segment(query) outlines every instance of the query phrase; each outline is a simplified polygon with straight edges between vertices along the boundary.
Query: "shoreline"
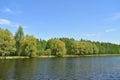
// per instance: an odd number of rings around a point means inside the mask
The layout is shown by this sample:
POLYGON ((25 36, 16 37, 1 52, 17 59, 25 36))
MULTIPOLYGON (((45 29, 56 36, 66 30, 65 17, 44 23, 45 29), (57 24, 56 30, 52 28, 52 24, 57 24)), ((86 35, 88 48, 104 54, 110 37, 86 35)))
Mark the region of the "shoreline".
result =
POLYGON ((26 56, 9 56, 1 57, 0 55, 0 59, 28 59, 30 57, 26 56))
MULTIPOLYGON (((72 57, 70 58, 74 57, 72 58, 77 57, 96 57, 94 56, 98 57, 107 56, 105 57, 110 56, 120 56, 120 54, 98 54, 94 55, 65 55, 60 58, 68 58, 72 57)), ((36 56, 33 58, 58 58, 58 56, 49 55, 51 56, 46 56, 40 55, 42 56, 36 56)))
MULTIPOLYGON (((106 56, 104 57, 111 56, 120 56, 120 54, 98 54, 94 55, 65 55, 60 58, 70 58, 83 57, 101 57, 104 56, 102 57, 106 56)), ((31 57, 26 56, 6 56, 4 57, 0 57, 0 59, 27 59, 31 57)), ((58 56, 51 55, 49 56, 42 55, 40 56, 35 56, 31 58, 58 58, 58 56)))

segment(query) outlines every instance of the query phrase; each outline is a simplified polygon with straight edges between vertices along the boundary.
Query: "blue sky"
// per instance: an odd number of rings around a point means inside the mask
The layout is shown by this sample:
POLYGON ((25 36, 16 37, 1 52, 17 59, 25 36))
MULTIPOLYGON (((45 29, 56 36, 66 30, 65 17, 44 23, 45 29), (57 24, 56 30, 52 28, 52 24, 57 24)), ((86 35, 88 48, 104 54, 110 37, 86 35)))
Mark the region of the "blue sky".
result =
POLYGON ((22 26, 24 30, 25 34, 29 34, 33 35, 38 38, 46 39, 47 40, 53 37, 65 37, 74 38, 78 40, 82 38, 85 39, 96 41, 100 41, 116 43, 120 44, 120 0, 0 0, 0 27, 6 29, 6 28, 10 30, 10 31, 14 33, 16 32, 19 25, 23 25, 22 26))

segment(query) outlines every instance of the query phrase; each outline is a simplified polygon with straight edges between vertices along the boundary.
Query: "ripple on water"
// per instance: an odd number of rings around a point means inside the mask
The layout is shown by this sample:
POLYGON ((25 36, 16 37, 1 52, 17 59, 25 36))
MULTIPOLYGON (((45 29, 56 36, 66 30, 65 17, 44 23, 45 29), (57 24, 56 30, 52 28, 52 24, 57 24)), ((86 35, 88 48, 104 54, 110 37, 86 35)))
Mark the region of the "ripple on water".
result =
POLYGON ((120 72, 106 72, 102 73, 95 73, 91 75, 90 80, 120 80, 120 72))

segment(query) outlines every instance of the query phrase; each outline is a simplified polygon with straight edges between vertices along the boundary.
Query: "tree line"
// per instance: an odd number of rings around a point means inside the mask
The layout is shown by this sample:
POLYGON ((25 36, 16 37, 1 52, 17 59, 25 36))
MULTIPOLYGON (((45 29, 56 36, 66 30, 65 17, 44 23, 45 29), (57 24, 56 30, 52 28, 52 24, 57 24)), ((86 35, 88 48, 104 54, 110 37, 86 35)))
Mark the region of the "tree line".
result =
POLYGON ((120 45, 111 43, 103 42, 96 42, 88 40, 82 40, 84 39, 78 40, 76 40, 72 38, 52 38, 48 40, 38 39, 31 35, 24 35, 23 29, 20 25, 17 31, 14 36, 8 29, 1 29, 0 27, 0 56, 29 56, 29 57, 45 55, 46 56, 54 55, 55 56, 74 55, 88 55, 105 54, 120 54, 120 45))

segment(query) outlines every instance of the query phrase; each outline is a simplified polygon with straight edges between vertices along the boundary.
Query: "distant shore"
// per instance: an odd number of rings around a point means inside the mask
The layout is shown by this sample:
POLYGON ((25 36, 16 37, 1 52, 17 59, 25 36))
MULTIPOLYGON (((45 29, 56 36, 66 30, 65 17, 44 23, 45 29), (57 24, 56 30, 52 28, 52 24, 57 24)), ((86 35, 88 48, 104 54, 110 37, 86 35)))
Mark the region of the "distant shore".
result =
MULTIPOLYGON (((61 57, 64 58, 68 58, 81 57, 91 57, 98 56, 96 57, 103 56, 120 56, 120 54, 98 54, 94 55, 65 55, 61 57)), ((6 56, 4 57, 0 57, 0 59, 27 59, 31 57, 26 56, 6 56)), ((47 55, 43 55, 39 56, 35 56, 32 58, 57 58, 58 56, 51 55, 45 56, 47 55)))

